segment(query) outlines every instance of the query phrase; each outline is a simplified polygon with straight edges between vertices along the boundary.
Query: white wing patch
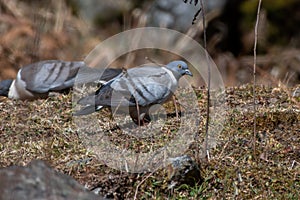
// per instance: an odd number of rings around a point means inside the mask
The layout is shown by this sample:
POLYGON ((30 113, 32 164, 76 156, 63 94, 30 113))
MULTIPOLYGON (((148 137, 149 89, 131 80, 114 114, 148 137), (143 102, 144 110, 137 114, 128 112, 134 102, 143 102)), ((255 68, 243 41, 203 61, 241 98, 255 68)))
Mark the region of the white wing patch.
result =
POLYGON ((15 80, 14 79, 9 89, 8 98, 16 99, 20 99, 18 92, 16 88, 15 80))
POLYGON ((19 71, 16 78, 12 83, 9 90, 8 97, 14 99, 22 99, 20 100, 29 99, 35 99, 41 97, 43 98, 45 96, 42 94, 40 95, 34 94, 26 89, 26 82, 24 82, 21 78, 21 70, 19 70, 19 71))

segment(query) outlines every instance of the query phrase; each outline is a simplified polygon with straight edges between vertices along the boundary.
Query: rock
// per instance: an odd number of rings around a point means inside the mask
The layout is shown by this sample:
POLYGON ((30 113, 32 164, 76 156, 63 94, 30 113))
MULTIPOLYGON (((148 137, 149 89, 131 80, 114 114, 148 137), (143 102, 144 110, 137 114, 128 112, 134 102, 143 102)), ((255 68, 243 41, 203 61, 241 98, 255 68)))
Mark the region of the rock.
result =
POLYGON ((192 186, 194 186, 196 183, 201 184, 203 180, 202 176, 201 178, 201 173, 198 165, 194 162, 190 156, 185 155, 178 157, 169 159, 170 164, 169 164, 167 169, 168 169, 169 186, 168 188, 170 189, 176 186, 183 185, 181 184, 186 184, 192 186))
POLYGON ((68 200, 72 200, 74 199, 81 200, 104 199, 99 196, 94 194, 86 189, 72 178, 70 176, 57 172, 48 166, 42 161, 38 160, 31 162, 27 167, 13 166, 5 168, 0 169, 0 199, 21 200, 38 200, 45 199, 68 200))
POLYGON ((133 8, 134 3, 132 1, 122 0, 114 1, 116 0, 96 1, 76 0, 72 0, 73 5, 79 10, 79 13, 82 17, 91 22, 107 22, 112 21, 112 20, 126 12, 133 8))
POLYGON ((194 15, 197 11, 199 8, 199 6, 195 7, 194 4, 186 4, 181 0, 157 0, 152 6, 150 10, 150 12, 148 16, 148 25, 151 26, 162 27, 171 28, 180 31, 184 32, 191 26, 193 19, 194 15))
MULTIPOLYGON (((194 16, 200 7, 200 1, 195 7, 194 2, 190 4, 190 0, 186 1, 188 2, 184 4, 183 0, 156 0, 151 7, 150 11, 148 15, 148 26, 162 27, 174 29, 178 31, 185 32, 192 26, 194 16)), ((214 9, 222 9, 226 2, 225 0, 210 0, 205 3, 206 9, 206 13, 214 9)))

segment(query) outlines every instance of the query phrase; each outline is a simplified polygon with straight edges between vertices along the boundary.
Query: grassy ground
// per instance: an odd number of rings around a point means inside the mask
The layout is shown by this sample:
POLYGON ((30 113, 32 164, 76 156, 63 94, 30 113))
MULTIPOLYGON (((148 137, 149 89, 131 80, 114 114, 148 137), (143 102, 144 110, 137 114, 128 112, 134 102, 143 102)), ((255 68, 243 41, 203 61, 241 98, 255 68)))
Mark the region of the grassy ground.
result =
MULTIPOLYGON (((226 121, 222 132, 218 139, 218 145, 210 153, 210 158, 205 160, 194 157, 197 155, 196 151, 202 143, 204 136, 203 120, 200 121, 199 138, 185 153, 190 154, 201 166, 202 175, 205 180, 202 184, 193 186, 181 185, 171 190, 167 189, 167 170, 163 169, 150 173, 131 174, 115 170, 108 167, 94 155, 92 151, 87 150, 72 119, 72 95, 60 95, 51 97, 45 100, 31 101, 22 101, 10 100, 3 98, 0 102, 0 166, 5 167, 13 165, 25 165, 35 158, 45 160, 57 170, 70 175, 90 189, 101 186, 102 190, 100 192, 117 199, 131 199, 136 195, 137 199, 235 199, 300 199, 300 110, 300 97, 292 98, 291 93, 294 89, 273 88, 261 86, 257 88, 257 134, 253 138, 253 121, 254 113, 251 107, 253 99, 251 86, 245 86, 226 89, 226 104, 229 108, 226 114, 226 121)), ((118 130, 114 129, 113 123, 109 122, 109 117, 105 117, 103 124, 103 130, 109 131, 112 141, 120 144, 129 138, 118 136, 118 130)), ((200 110, 202 119, 205 119, 205 96, 197 90, 200 110)), ((137 142, 129 147, 137 150, 144 145, 137 142)), ((171 127, 163 129, 164 135, 169 135, 171 127)), ((95 116, 107 116, 107 110, 95 116)), ((174 116, 168 120, 169 125, 176 120, 174 116)), ((170 138, 165 136, 164 141, 170 138)))

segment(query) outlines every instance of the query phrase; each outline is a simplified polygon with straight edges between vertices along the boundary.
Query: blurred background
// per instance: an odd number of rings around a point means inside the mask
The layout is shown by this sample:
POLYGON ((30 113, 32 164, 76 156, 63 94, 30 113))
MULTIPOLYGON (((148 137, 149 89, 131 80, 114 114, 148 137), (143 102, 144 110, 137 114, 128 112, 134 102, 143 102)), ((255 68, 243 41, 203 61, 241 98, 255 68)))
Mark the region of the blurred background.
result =
MULTIPOLYGON (((18 69, 22 66, 37 61, 49 59, 74 60, 83 60, 96 45, 107 38, 122 31, 138 27, 153 26, 170 28, 187 34, 203 45, 203 30, 201 13, 196 15, 200 8, 200 1, 194 0, 84 0, 0 0, 0 80, 11 78, 15 77, 18 69)), ((227 86, 234 86, 252 82, 254 31, 257 10, 258 0, 203 0, 205 5, 207 33, 207 49, 220 71, 227 86)), ((283 84, 287 86, 292 86, 300 83, 300 0, 262 0, 258 34, 257 62, 258 84, 273 85, 283 84)))

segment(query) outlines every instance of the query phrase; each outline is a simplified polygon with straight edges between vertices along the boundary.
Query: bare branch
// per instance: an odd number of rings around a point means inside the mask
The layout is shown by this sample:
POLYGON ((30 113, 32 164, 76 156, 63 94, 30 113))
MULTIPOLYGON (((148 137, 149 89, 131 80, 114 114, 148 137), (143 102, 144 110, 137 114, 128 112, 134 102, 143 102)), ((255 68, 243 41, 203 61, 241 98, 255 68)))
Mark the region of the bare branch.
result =
POLYGON ((262 0, 259 0, 257 11, 257 15, 255 27, 255 33, 254 50, 254 56, 253 73, 253 101, 254 117, 253 134, 253 154, 255 157, 256 153, 256 146, 255 144, 256 140, 256 109, 256 91, 255 93, 256 85, 256 71, 257 53, 256 51, 257 47, 258 29, 260 15, 261 3, 262 0))

